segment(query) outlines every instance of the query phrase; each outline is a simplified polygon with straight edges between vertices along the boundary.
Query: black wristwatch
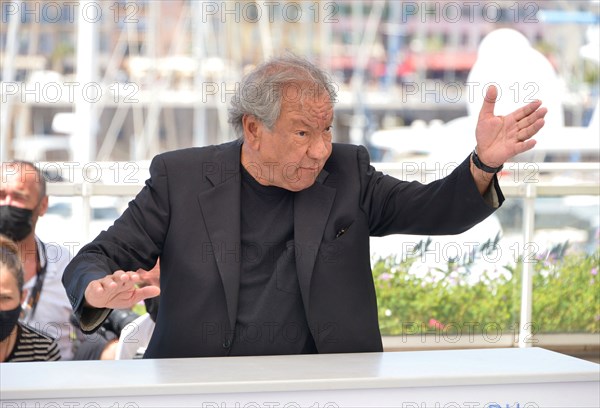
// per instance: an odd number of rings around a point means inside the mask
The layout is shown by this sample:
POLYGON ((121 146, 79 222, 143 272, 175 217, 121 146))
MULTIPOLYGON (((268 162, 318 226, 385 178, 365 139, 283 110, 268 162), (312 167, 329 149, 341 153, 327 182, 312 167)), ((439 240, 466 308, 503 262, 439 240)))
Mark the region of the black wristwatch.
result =
POLYGON ((474 149, 471 156, 472 158, 473 164, 479 169, 485 172, 494 174, 500 172, 503 168, 503 164, 498 167, 491 167, 487 165, 482 162, 477 154, 476 149, 474 149))

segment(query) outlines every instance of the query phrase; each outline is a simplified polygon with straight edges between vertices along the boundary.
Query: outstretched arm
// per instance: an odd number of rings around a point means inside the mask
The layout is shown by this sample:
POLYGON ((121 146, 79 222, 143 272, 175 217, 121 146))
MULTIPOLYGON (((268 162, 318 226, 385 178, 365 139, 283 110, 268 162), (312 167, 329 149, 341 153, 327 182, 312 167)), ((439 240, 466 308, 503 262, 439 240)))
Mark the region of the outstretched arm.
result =
MULTIPOLYGON (((498 92, 495 86, 491 85, 488 89, 479 115, 476 130, 476 151, 481 162, 490 167, 499 167, 516 155, 532 149, 537 142, 532 138, 544 125, 544 117, 547 112, 547 108, 541 108, 541 101, 537 100, 505 116, 494 116, 494 109, 498 92)), ((471 162, 471 173, 481 194, 486 192, 494 175, 479 169, 471 162)))

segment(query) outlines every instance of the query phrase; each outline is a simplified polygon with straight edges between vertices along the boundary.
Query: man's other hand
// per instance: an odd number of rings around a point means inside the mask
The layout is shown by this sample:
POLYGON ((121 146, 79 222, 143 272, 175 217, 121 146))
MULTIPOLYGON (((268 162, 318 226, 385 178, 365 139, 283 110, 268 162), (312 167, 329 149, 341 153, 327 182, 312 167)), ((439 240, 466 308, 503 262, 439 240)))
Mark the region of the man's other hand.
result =
POLYGON ((85 291, 86 306, 98 308, 104 308, 117 309, 130 308, 144 299, 154 297, 160 295, 160 288, 156 286, 146 286, 141 288, 136 285, 141 282, 140 275, 136 272, 127 272, 119 270, 101 279, 90 282, 85 291))

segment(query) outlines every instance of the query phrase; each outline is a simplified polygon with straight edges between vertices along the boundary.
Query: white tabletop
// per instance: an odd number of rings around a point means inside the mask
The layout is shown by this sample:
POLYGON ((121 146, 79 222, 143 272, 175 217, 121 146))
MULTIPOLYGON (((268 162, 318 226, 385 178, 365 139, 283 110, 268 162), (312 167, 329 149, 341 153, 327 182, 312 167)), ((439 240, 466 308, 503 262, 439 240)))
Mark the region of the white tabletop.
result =
POLYGON ((480 385, 487 384, 520 384, 534 381, 538 383, 571 382, 600 382, 600 365, 538 348, 516 349, 500 349, 401 352, 312 355, 143 360, 57 362, 31 363, 0 363, 0 389, 3 400, 46 398, 81 395, 87 397, 104 396, 109 389, 112 395, 158 395, 294 391, 338 389, 353 389, 480 385))

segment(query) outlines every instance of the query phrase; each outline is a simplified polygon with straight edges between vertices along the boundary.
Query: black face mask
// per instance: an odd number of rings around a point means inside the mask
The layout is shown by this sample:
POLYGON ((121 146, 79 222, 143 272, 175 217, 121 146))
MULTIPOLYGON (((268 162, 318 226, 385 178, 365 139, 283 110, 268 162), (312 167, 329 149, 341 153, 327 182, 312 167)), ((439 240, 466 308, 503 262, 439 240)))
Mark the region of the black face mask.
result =
POLYGON ((0 342, 5 340, 9 336, 16 325, 21 311, 21 305, 12 310, 0 311, 0 342))
POLYGON ((0 206, 0 232, 16 242, 21 241, 31 233, 33 227, 32 222, 33 210, 11 206, 12 205, 0 206))

